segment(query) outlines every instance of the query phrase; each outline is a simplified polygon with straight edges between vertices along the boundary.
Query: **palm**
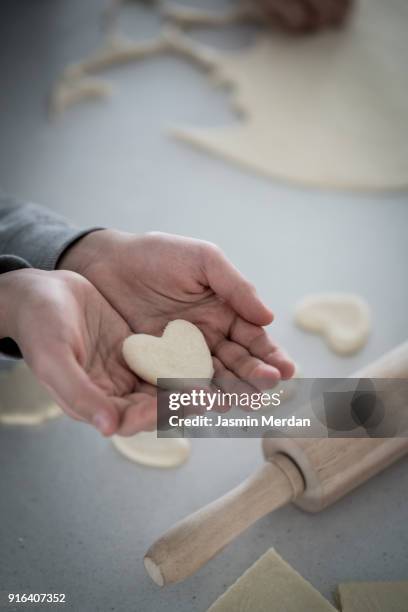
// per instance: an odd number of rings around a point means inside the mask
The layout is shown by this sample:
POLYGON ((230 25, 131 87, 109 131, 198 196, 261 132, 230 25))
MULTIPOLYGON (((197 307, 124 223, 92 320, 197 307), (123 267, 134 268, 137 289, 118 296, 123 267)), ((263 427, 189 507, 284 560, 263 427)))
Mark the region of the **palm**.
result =
POLYGON ((124 339, 132 333, 129 326, 98 291, 84 278, 67 273, 55 272, 43 280, 40 274, 36 282, 42 297, 39 312, 34 299, 34 307, 27 310, 24 328, 30 330, 21 343, 21 349, 29 365, 68 414, 79 420, 90 421, 96 409, 104 408, 115 415, 117 433, 128 434, 154 426, 156 414, 153 387, 141 381, 127 368, 122 356, 121 349, 124 339), (31 354, 29 346, 35 346, 42 350, 31 354))
POLYGON ((76 326, 82 325, 83 333, 80 341, 82 358, 80 364, 91 380, 114 404, 118 410, 121 418, 118 433, 126 434, 132 432, 136 425, 138 429, 152 426, 155 421, 155 413, 152 401, 147 401, 146 395, 154 396, 154 388, 141 380, 130 371, 124 361, 122 354, 123 341, 132 333, 130 327, 125 321, 96 290, 91 292, 88 287, 83 304, 78 300, 77 320, 76 326), (141 401, 144 397, 144 410, 141 406, 141 401))
POLYGON ((174 284, 166 293, 143 284, 138 286, 138 291, 131 303, 122 302, 122 311, 132 328, 138 332, 157 334, 161 333, 166 324, 170 321, 179 318, 189 320, 201 328, 212 350, 221 339, 227 336, 232 325, 237 316, 233 309, 211 292, 204 291, 193 296, 174 284))
POLYGON ((254 370, 261 365, 257 358, 251 356, 247 348, 235 340, 230 340, 230 334, 236 329, 251 325, 238 316, 231 307, 221 301, 214 295, 197 296, 193 302, 177 300, 146 290, 146 300, 142 292, 137 301, 139 307, 137 316, 129 317, 130 325, 137 331, 159 335, 170 320, 181 319, 190 321, 199 327, 204 335, 212 353, 215 372, 218 378, 230 377, 236 375, 241 378, 250 378, 255 376, 254 370), (243 358, 240 366, 237 365, 239 357, 243 358), (156 304, 154 308, 148 306, 152 301, 156 304))
POLYGON ((107 393, 110 397, 119 398, 125 397, 137 387, 138 382, 128 369, 124 366, 120 351, 120 347, 124 340, 131 332, 126 323, 117 316, 110 306, 106 304, 106 308, 102 308, 97 317, 93 316, 84 321, 86 332, 81 340, 83 357, 80 363, 91 379, 98 387, 107 393))

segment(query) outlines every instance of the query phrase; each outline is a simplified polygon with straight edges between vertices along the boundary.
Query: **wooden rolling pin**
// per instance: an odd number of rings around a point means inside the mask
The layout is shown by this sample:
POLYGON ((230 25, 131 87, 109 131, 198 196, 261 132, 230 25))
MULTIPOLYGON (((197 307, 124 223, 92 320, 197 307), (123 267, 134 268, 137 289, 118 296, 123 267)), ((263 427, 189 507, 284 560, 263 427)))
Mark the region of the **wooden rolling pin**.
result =
MULTIPOLYGON (((263 438, 263 450, 266 462, 258 471, 228 493, 180 521, 151 546, 144 559, 145 567, 152 579, 160 586, 180 581, 191 575, 258 519, 291 501, 307 511, 316 512, 331 504, 394 462, 408 452, 408 436, 390 438, 263 438)), ((384 356, 374 363, 354 374, 353 378, 385 378, 408 379, 408 341, 384 356)), ((391 392, 388 399, 381 397, 386 411, 390 411, 406 423, 408 418, 408 399, 405 392, 398 394, 391 392)))

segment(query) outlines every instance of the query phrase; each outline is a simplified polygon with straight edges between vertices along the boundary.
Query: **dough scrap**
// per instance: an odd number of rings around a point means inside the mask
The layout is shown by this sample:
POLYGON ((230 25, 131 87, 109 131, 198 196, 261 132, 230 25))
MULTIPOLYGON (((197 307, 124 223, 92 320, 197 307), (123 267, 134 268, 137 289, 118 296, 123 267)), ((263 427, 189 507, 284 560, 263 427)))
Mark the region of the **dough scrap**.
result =
POLYGON ((116 449, 124 456, 132 461, 146 466, 162 468, 169 468, 178 466, 184 463, 189 457, 191 450, 191 442, 183 438, 157 438, 157 431, 151 432, 142 432, 130 437, 112 436, 112 442, 116 449))
POLYGON ((353 582, 338 585, 338 590, 341 607, 342 612, 408 612, 408 582, 353 582))
POLYGON ((157 379, 211 379, 214 371, 211 354, 205 339, 199 328, 187 321, 179 319, 168 323, 161 337, 144 334, 136 334, 128 337, 123 344, 123 356, 129 368, 146 381, 157 386, 157 379))
POLYGON ((20 425, 27 426, 40 424, 46 421, 57 417, 63 414, 61 409, 57 405, 50 397, 46 391, 40 384, 24 362, 18 362, 9 369, 0 372, 0 424, 14 426, 20 425))
POLYGON ((405 31, 408 18, 408 3, 404 0, 359 0, 348 24, 343 30, 332 30, 309 36, 293 37, 274 31, 262 36, 253 47, 231 54, 219 54, 215 70, 217 79, 232 87, 232 104, 244 117, 238 124, 219 128, 178 127, 171 132, 175 137, 209 152, 267 176, 315 186, 348 189, 400 189, 408 186, 408 73, 405 59, 408 55, 408 38, 405 31))
POLYGON ((193 7, 181 5, 174 3, 164 5, 161 10, 162 16, 183 29, 196 26, 209 26, 218 27, 250 20, 260 22, 261 18, 258 11, 256 11, 250 1, 241 1, 235 6, 228 10, 221 12, 219 10, 205 11, 193 7))
MULTIPOLYGON (((67 108, 85 99, 103 98, 111 95, 112 89, 110 85, 102 80, 90 77, 81 76, 78 70, 78 76, 69 76, 60 80, 54 87, 51 93, 50 102, 50 114, 54 116, 62 114, 67 108)), ((67 74, 69 75, 69 68, 67 74)))
POLYGON ((118 32, 115 32, 106 38, 103 45, 81 61, 66 68, 65 75, 69 76, 76 73, 81 74, 87 74, 96 73, 116 65, 120 65, 139 60, 159 53, 166 49, 166 40, 164 36, 144 42, 137 42, 118 32))
POLYGON ((295 311, 295 321, 298 326, 307 331, 321 334, 326 340, 330 348, 335 352, 341 355, 348 355, 356 352, 364 346, 368 338, 371 325, 371 319, 369 307, 363 299, 355 295, 339 293, 327 293, 325 294, 315 294, 306 297, 297 304, 295 311))
MULTIPOLYGON (((231 106, 244 118, 238 124, 221 128, 178 127, 171 130, 172 136, 263 175, 320 187, 361 190, 405 189, 408 185, 408 72, 405 68, 405 58, 408 54, 408 39, 405 25, 408 18, 408 4, 403 0, 359 0, 346 27, 309 36, 294 37, 272 30, 261 36, 255 46, 236 53, 221 53, 192 41, 175 28, 164 28, 156 39, 139 43, 118 34, 116 20, 121 3, 115 1, 110 32, 101 48, 77 64, 69 67, 57 86, 51 108, 62 109, 84 98, 106 96, 108 84, 88 81, 86 75, 120 64, 164 53, 175 53, 188 58, 210 72, 211 82, 231 85, 231 106), (73 74, 81 74, 85 81, 69 82, 73 74)), ((170 6, 163 11, 172 22, 186 26, 205 22, 215 25, 241 19, 259 19, 259 15, 247 1, 230 12, 206 14, 196 10, 170 6)))
POLYGON ((105 38, 103 45, 81 61, 67 66, 52 91, 50 101, 50 111, 52 115, 61 114, 66 108, 87 98, 100 98, 112 94, 112 89, 109 82, 89 76, 110 68, 156 56, 162 53, 172 53, 187 58, 200 67, 207 70, 215 65, 215 52, 206 46, 195 43, 175 27, 169 26, 163 29, 158 37, 145 41, 135 41, 114 30, 105 38))
POLYGON ((333 606, 276 553, 273 549, 270 549, 253 565, 209 608, 207 612, 304 612, 308 611, 319 612, 336 612, 333 606))

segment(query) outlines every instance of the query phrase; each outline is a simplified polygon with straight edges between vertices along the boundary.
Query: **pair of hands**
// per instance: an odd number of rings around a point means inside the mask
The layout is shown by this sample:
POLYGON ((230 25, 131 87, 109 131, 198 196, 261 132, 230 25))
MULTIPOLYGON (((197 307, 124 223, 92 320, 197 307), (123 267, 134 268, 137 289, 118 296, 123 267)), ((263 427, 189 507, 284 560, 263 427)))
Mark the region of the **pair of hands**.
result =
POLYGON ((124 338, 136 332, 160 335, 168 322, 179 318, 191 321, 201 329, 213 355, 216 376, 230 378, 261 378, 272 386, 281 378, 293 376, 293 363, 271 340, 262 327, 272 322, 273 314, 261 301, 253 288, 213 244, 192 239, 156 233, 139 237, 114 230, 100 230, 89 234, 73 245, 62 257, 56 272, 25 269, 0 275, 0 292, 5 298, 2 308, 1 335, 12 337, 18 344, 27 363, 57 402, 72 417, 92 424, 104 435, 131 435, 140 431, 154 428, 156 421, 156 398, 155 388, 139 379, 127 368, 121 353, 124 338))
POLYGON ((337 27, 342 25, 350 11, 352 4, 352 0, 250 0, 259 10, 261 15, 276 26, 292 32, 314 32, 329 27, 337 27))

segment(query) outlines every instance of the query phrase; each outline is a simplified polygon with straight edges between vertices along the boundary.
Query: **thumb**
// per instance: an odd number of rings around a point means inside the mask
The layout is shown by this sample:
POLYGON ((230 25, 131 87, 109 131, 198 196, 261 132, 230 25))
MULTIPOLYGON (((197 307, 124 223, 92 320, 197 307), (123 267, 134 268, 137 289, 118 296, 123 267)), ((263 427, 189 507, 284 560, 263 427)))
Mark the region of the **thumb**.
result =
POLYGON ((215 293, 229 304, 241 317, 254 324, 263 326, 271 323, 274 317, 272 312, 262 301, 257 294, 255 287, 248 281, 241 274, 225 256, 219 248, 214 246, 210 246, 206 250, 204 261, 204 268, 208 284, 215 293))
POLYGON ((90 378, 77 361, 72 353, 67 352, 67 347, 63 346, 63 351, 54 351, 46 356, 42 355, 31 364, 29 364, 35 374, 60 406, 73 418, 87 422, 95 426, 104 436, 110 436, 117 430, 119 422, 119 415, 113 399, 108 397, 90 378))

